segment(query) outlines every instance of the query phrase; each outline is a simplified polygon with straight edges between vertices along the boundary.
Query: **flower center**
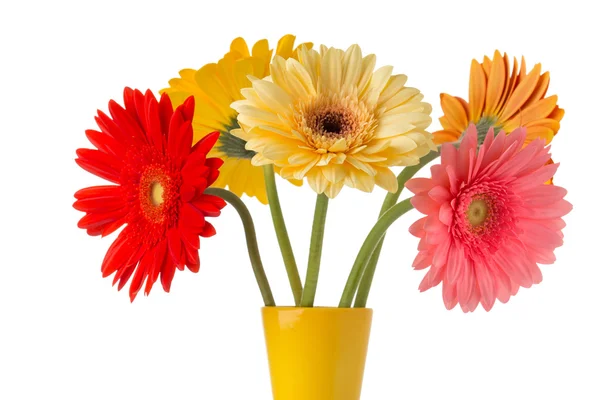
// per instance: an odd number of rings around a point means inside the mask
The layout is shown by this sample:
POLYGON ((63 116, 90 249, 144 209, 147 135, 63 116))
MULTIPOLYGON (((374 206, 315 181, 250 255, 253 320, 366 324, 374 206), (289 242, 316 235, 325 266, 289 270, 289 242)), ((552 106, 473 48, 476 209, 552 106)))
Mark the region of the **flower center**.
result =
POLYGON ((368 143, 374 136, 376 125, 376 120, 371 109, 354 95, 342 96, 338 94, 330 96, 326 95, 318 96, 305 103, 297 104, 294 117, 296 125, 296 131, 304 136, 311 147, 322 152, 327 151, 335 145, 334 152, 344 152, 368 143))
POLYGON ((356 123, 354 116, 347 110, 324 110, 319 113, 312 116, 311 120, 312 124, 311 124, 314 131, 322 133, 324 135, 338 136, 350 133, 354 130, 356 123))
POLYGON ((476 199, 471 202, 466 212, 467 218, 472 227, 478 227, 484 224, 488 216, 489 209, 487 204, 485 200, 481 199, 476 199))
POLYGON ((173 205, 172 198, 177 191, 167 172, 162 166, 156 165, 149 165, 144 170, 140 179, 139 188, 139 198, 142 214, 149 222, 159 224, 164 222, 168 215, 173 205))
POLYGON ((154 206, 159 206, 162 204, 164 200, 163 196, 164 192, 164 188, 161 184, 160 182, 154 182, 151 184, 150 193, 150 197, 151 201, 154 206))

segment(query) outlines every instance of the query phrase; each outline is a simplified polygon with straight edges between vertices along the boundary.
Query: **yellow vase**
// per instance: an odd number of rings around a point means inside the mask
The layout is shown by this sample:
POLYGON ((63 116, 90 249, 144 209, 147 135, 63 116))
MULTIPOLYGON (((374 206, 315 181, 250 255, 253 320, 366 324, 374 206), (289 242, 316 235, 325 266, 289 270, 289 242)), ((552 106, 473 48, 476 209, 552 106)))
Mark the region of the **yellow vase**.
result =
POLYGON ((359 400, 368 345, 372 318, 372 309, 360 308, 326 308, 264 307, 262 312, 274 400, 359 400))

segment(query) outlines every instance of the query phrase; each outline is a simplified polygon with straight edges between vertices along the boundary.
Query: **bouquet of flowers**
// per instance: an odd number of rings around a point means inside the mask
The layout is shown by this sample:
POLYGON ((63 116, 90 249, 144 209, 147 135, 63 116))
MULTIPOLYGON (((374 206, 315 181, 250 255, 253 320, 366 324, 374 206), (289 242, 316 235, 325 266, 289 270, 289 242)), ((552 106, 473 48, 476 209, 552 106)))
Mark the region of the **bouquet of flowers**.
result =
POLYGON ((418 89, 407 86, 407 76, 393 73, 392 67, 375 68, 376 57, 364 54, 357 44, 345 50, 306 43, 295 46, 295 36, 282 37, 274 50, 262 39, 250 49, 242 38, 234 39, 228 52, 219 60, 197 70, 183 69, 156 98, 153 93, 125 88, 122 103, 110 100, 107 113, 99 111, 96 120, 99 129, 85 131, 94 149, 77 149, 77 165, 111 183, 78 190, 74 207, 85 214, 77 225, 93 236, 107 236, 123 227, 100 265, 103 277, 111 276, 120 291, 128 282, 131 302, 142 289, 147 296, 158 280, 168 293, 176 270, 200 271, 199 242, 216 234, 212 221, 228 203, 239 213, 245 231, 249 257, 265 306, 276 306, 261 259, 252 217, 242 198, 246 195, 268 205, 297 309, 314 307, 328 205, 344 187, 371 193, 376 185, 387 191, 379 216, 357 253, 339 301, 339 308, 365 308, 387 229, 413 208, 424 215, 410 226, 410 233, 420 239, 412 268, 427 271, 418 289, 423 292, 442 283, 442 299, 448 310, 458 305, 465 312, 472 312, 480 305, 488 312, 498 300, 505 303, 521 289, 542 282, 539 265, 555 262, 554 249, 562 244, 563 216, 571 210, 571 204, 565 200, 566 190, 551 181, 559 165, 551 159, 548 145, 558 132, 564 112, 557 104, 557 96, 546 96, 550 78, 537 63, 529 72, 523 58, 520 63, 497 51, 491 57, 472 61, 467 100, 442 93, 442 130, 429 133, 432 108, 418 89), (304 183, 317 194, 306 278, 301 279, 279 201, 276 175, 294 184, 285 190, 305 190, 304 183), (414 178, 419 169, 431 164, 429 177, 414 178), (398 202, 405 187, 414 196, 398 202), (392 167, 402 167, 397 176, 392 167))

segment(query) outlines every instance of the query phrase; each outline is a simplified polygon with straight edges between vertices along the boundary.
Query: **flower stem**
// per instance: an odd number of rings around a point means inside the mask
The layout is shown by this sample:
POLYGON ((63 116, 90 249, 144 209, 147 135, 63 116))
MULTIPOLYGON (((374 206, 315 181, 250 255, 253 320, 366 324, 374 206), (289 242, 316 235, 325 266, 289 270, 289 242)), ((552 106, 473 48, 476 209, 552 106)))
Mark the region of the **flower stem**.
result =
MULTIPOLYGON (((398 185, 398 190, 394 193, 387 194, 380 211, 379 218, 381 218, 386 211, 396 204, 404 188, 405 183, 410 179, 423 167, 438 157, 441 153, 432 151, 422 158, 421 157, 420 163, 414 166, 405 167, 397 177, 398 185)), ((385 238, 385 234, 377 245, 369 261, 362 277, 354 305, 354 307, 365 307, 369 294, 376 268, 385 238)))
POLYGON ((302 284, 291 245, 278 196, 273 165, 265 165, 263 169, 269 205, 275 230, 280 249, 290 284, 293 294, 295 304, 297 307, 300 303, 303 291, 302 284))
POLYGON ((228 190, 217 188, 207 188, 204 193, 217 196, 226 201, 236 209, 242 221, 245 233, 249 257, 251 262, 252 266, 265 306, 275 306, 275 302, 272 293, 261 259, 257 242, 255 229, 251 214, 241 199, 236 195, 228 190))
POLYGON ((338 307, 345 308, 351 307, 359 282, 363 275, 368 262, 372 256, 377 246, 383 238, 388 228, 401 216, 413 208, 409 198, 393 206, 381 216, 368 235, 363 244, 357 256, 349 276, 340 302, 338 307))
POLYGON ((313 307, 317 287, 320 265, 326 217, 329 198, 324 194, 319 194, 317 197, 314 215, 311 238, 309 256, 305 286, 302 296, 301 303, 301 307, 313 307))

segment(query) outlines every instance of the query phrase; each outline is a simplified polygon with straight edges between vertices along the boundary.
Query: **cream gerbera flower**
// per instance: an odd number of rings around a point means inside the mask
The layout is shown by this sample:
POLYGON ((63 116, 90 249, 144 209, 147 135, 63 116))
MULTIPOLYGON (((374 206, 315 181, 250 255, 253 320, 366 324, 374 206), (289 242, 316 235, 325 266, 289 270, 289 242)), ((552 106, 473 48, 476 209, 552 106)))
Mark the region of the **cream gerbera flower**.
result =
POLYGON ((431 124, 431 105, 422 101, 423 95, 416 89, 404 86, 408 77, 404 75, 391 75, 393 67, 383 67, 374 72, 375 56, 369 55, 363 58, 360 47, 354 44, 346 51, 322 46, 320 52, 307 48, 299 48, 297 59, 275 56, 271 64, 271 76, 263 79, 252 78, 252 87, 241 90, 245 99, 233 103, 231 107, 239 112, 238 119, 243 129, 232 130, 233 134, 246 141, 246 149, 257 153, 252 160, 253 165, 273 164, 281 169, 279 174, 286 179, 307 179, 313 190, 334 199, 344 185, 371 192, 376 184, 391 192, 397 191, 397 179, 389 167, 393 166, 418 164, 420 158, 435 148, 431 135, 426 129, 431 124))
MULTIPOLYGON (((266 39, 256 42, 251 51, 243 38, 237 38, 231 44, 229 52, 216 63, 207 64, 198 70, 186 69, 180 71, 180 77, 169 80, 170 87, 161 91, 169 94, 174 106, 179 106, 191 95, 195 97, 196 109, 193 122, 194 143, 211 132, 218 131, 222 133, 210 156, 225 160, 220 175, 213 186, 227 188, 239 196, 243 194, 253 197, 266 204, 267 198, 262 168, 253 167, 250 161, 255 152, 245 149, 245 142, 230 134, 231 129, 238 128, 236 112, 229 107, 233 101, 241 99, 240 89, 251 86, 251 82, 247 78, 248 74, 262 79, 269 74, 269 66, 273 52, 266 39)), ((297 57, 297 49, 294 48, 295 36, 287 35, 279 40, 275 53, 282 58, 297 57)), ((312 47, 311 43, 305 43, 306 47, 312 47)))

